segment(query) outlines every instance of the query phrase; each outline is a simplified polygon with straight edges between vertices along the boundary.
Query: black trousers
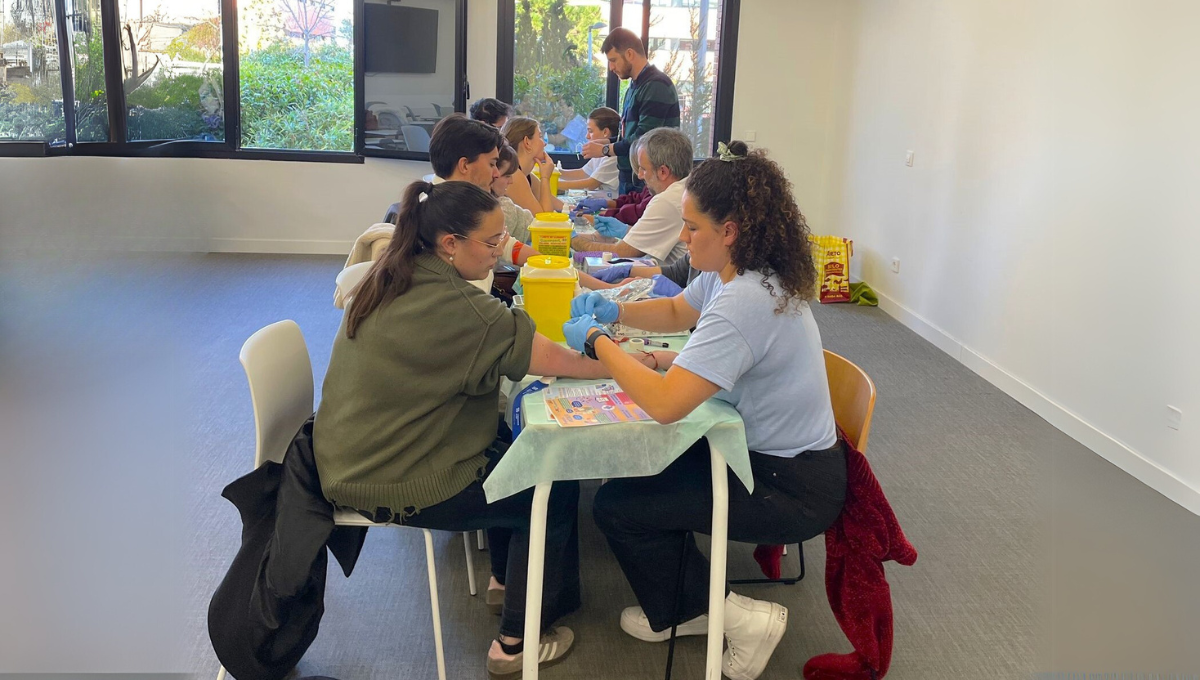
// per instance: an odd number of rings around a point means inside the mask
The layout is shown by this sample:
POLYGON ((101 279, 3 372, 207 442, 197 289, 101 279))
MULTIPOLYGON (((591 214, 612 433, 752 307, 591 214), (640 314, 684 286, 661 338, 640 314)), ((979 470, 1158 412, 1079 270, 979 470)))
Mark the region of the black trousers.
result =
MULTIPOLYGON (((667 629, 674 623, 684 622, 708 612, 709 564, 690 537, 684 547, 687 531, 708 534, 711 529, 712 497, 711 468, 708 441, 702 438, 658 476, 614 479, 601 486, 596 495, 593 514, 655 632, 667 629), (686 563, 677 620, 675 616, 678 578, 686 549, 686 563)), ((761 544, 798 543, 823 533, 839 515, 846 495, 846 464, 841 442, 829 450, 804 452, 791 459, 750 452, 755 489, 751 495, 733 473, 728 470, 728 539, 734 541, 761 544)))
MULTIPOLYGON (((488 529, 494 575, 497 570, 497 559, 501 560, 506 588, 500 630, 502 635, 520 638, 524 636, 525 605, 532 489, 488 504, 482 486, 483 480, 478 480, 450 499, 403 518, 397 517, 392 521, 408 526, 458 532, 488 529)), ((575 611, 581 606, 578 521, 579 482, 556 482, 552 487, 548 505, 541 626, 544 631, 558 619, 575 611)), ((490 461, 486 471, 488 475, 508 447, 502 435, 488 450, 490 461)))

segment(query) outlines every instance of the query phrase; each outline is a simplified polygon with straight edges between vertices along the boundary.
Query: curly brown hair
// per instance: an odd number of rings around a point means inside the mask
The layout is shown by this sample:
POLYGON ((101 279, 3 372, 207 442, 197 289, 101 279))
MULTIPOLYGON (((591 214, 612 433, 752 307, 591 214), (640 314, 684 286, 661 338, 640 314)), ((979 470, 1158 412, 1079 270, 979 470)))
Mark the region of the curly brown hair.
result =
POLYGON ((739 235, 731 248, 730 257, 739 275, 751 270, 762 276, 762 284, 772 296, 781 298, 775 313, 783 313, 814 297, 818 275, 812 257, 809 227, 794 198, 791 184, 778 164, 768 158, 764 150, 749 151, 745 143, 734 141, 729 144, 726 159, 716 157, 706 160, 693 170, 687 180, 687 192, 706 216, 718 223, 732 221, 739 226, 739 235), (769 279, 776 275, 782 290, 778 296, 769 279))

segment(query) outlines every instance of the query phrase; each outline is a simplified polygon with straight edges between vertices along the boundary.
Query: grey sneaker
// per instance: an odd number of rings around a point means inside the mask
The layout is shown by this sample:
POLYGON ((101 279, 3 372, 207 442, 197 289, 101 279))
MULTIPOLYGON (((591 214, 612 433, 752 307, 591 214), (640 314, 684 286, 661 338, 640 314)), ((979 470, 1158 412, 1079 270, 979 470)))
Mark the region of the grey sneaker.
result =
MULTIPOLYGON (((620 620, 620 627, 628 634, 640 640, 651 642, 660 642, 670 640, 670 628, 659 632, 653 631, 643 610, 640 606, 625 608, 622 612, 620 620)), ((676 637, 707 634, 708 624, 708 616, 704 614, 689 621, 679 624, 676 630, 676 637)))
MULTIPOLYGON (((568 627, 559 626, 542 635, 538 647, 538 657, 539 669, 555 665, 566 657, 573 645, 574 639, 574 634, 568 627)), ((524 651, 517 654, 511 659, 503 660, 487 657, 486 667, 491 680, 516 680, 522 676, 524 651)))
POLYGON ((725 634, 728 644, 722 660, 722 673, 732 680, 756 680, 763 671, 786 629, 788 609, 776 603, 756 600, 731 592, 726 601, 726 613, 725 634))

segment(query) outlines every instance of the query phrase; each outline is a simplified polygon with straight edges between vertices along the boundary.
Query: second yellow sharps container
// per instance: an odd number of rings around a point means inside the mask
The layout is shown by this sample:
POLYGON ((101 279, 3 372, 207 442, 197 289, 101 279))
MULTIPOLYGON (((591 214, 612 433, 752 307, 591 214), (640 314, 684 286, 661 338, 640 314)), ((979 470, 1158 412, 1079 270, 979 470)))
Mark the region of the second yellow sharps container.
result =
POLYGON ((565 340, 562 329, 563 324, 570 320, 570 306, 577 287, 578 276, 568 257, 540 255, 529 258, 521 270, 521 283, 523 290, 524 308, 537 325, 537 331, 551 339, 560 342, 565 340))

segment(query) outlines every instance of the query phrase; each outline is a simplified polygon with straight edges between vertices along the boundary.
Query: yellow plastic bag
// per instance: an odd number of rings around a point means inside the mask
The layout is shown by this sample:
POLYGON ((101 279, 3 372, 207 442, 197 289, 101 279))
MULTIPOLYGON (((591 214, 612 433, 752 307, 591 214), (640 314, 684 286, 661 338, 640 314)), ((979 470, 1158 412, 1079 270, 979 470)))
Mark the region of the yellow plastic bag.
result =
POLYGON ((842 237, 810 235, 810 240, 813 247, 813 257, 817 272, 819 290, 818 295, 820 303, 849 302, 851 298, 849 275, 853 244, 851 240, 842 237))

